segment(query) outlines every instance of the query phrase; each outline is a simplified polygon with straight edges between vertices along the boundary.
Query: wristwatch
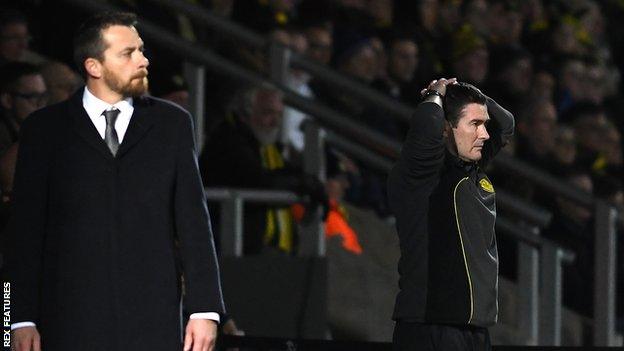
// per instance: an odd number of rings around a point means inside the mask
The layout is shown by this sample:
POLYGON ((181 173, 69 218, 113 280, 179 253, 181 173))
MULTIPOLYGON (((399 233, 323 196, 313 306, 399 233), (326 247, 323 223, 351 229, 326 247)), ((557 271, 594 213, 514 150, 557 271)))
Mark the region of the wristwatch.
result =
POLYGON ((443 95, 441 93, 436 90, 432 89, 427 89, 423 95, 423 100, 427 98, 432 95, 436 95, 437 96, 441 98, 439 99, 443 99, 443 95))

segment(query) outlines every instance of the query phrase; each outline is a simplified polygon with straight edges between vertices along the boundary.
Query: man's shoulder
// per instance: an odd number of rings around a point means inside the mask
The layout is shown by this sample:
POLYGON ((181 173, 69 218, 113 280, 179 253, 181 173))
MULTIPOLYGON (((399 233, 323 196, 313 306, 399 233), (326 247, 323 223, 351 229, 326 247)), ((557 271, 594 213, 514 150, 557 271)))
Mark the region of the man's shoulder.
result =
POLYGON ((68 111, 69 104, 72 103, 68 100, 46 106, 40 109, 35 111, 27 117, 25 121, 23 122, 22 127, 29 125, 34 126, 44 126, 46 127, 59 126, 63 125, 59 122, 66 119, 69 115, 68 111))
POLYGON ((143 96, 135 99, 135 104, 148 107, 157 110, 162 113, 167 114, 181 118, 186 118, 191 115, 186 109, 175 103, 167 100, 151 96, 143 96))

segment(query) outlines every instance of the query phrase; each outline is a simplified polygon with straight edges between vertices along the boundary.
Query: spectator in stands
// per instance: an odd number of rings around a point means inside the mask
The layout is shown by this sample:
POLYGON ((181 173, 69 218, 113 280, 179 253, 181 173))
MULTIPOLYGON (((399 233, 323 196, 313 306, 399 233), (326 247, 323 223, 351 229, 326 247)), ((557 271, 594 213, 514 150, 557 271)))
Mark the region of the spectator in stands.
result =
POLYGON ((378 79, 372 85, 379 90, 392 97, 403 102, 413 104, 420 99, 419 93, 419 89, 414 89, 410 84, 413 80, 415 72, 418 66, 418 47, 411 35, 394 34, 387 42, 386 46, 388 50, 387 71, 387 76, 383 79, 378 79), (410 87, 417 94, 410 94, 410 87))
POLYGON ((533 77, 529 93, 532 98, 542 98, 550 100, 554 100, 555 81, 554 77, 548 72, 543 70, 536 73, 533 77))
POLYGON ((0 13, 0 65, 1 65, 7 62, 22 61, 28 48, 31 39, 27 21, 24 15, 15 10, 5 10, 0 13))
POLYGON ((329 65, 332 55, 333 40, 331 27, 327 25, 320 24, 318 25, 314 25, 306 28, 305 33, 308 44, 308 48, 306 52, 307 56, 313 60, 325 65, 329 65))
POLYGON ((521 159, 548 170, 551 165, 551 159, 554 146, 557 123, 557 115, 554 106, 551 101, 541 98, 536 98, 531 100, 520 110, 517 127, 518 135, 517 156, 521 159))
POLYGON ((462 3, 462 9, 463 17, 464 21, 474 28, 475 32, 480 36, 485 38, 489 35, 488 18, 489 3, 485 0, 467 0, 462 3))
POLYGON ((336 68, 349 76, 366 84, 370 84, 375 78, 377 71, 377 57, 371 43, 370 38, 362 36, 354 32, 348 32, 340 34, 340 40, 336 42, 334 57, 334 63, 336 68))
POLYGON ((560 114, 564 112, 574 104, 583 100, 586 93, 583 80, 586 75, 586 67, 584 63, 577 59, 569 59, 562 63, 559 70, 557 79, 558 87, 556 93, 556 102, 557 110, 560 114))
POLYGON ((588 40, 587 33, 581 30, 578 19, 570 14, 566 14, 558 18, 558 23, 554 24, 550 39, 551 49, 555 59, 566 56, 581 56, 586 53, 586 49, 581 40, 588 40))
POLYGON ((452 44, 451 63, 453 72, 460 80, 479 85, 483 83, 487 77, 489 65, 488 61, 489 53, 484 40, 476 34, 474 30, 471 26, 466 24, 454 33, 452 39, 452 44))
MULTIPOLYGON (((307 115, 293 108, 285 107, 281 131, 282 135, 281 141, 289 148, 287 158, 296 164, 301 164, 300 157, 304 147, 304 132, 303 127, 305 122, 308 118, 307 115)), ((309 98, 313 98, 312 90, 308 84, 310 80, 310 75, 303 70, 291 68, 286 76, 286 84, 289 88, 303 96, 309 98)), ((308 42, 306 36, 300 30, 293 30, 289 32, 290 38, 289 46, 291 50, 299 54, 304 55, 308 49, 308 42)))
POLYGON ((0 119, 0 156, 4 154, 13 143, 17 141, 21 123, 33 112, 38 109, 45 106, 47 102, 47 92, 45 82, 38 68, 28 63, 16 62, 12 62, 6 64, 0 68, 0 76, 2 80, 0 87, 0 102, 3 108, 2 115, 0 119))
MULTIPOLYGON (((324 187, 316 178, 304 174, 301 169, 294 168, 283 156, 283 146, 279 141, 279 130, 284 107, 281 92, 270 86, 256 86, 241 91, 232 102, 230 113, 224 121, 217 127, 207 143, 200 161, 200 167, 205 185, 227 187, 289 190, 311 196, 314 209, 320 202, 327 207, 327 202, 324 187)), ((286 253, 294 253, 297 245, 296 225, 289 207, 258 205, 246 205, 244 227, 244 253, 249 254, 259 253, 270 247, 286 253)))
POLYGON ((388 58, 386 53, 386 49, 381 38, 377 35, 373 35, 370 39, 371 46, 375 55, 376 61, 375 65, 376 69, 374 80, 382 80, 386 79, 388 73, 387 70, 388 58))
POLYGON ((73 71, 70 67, 65 64, 60 62, 53 61, 45 64, 41 67, 41 73, 44 79, 47 89, 49 98, 48 100, 48 104, 52 104, 66 100, 82 85, 82 81, 76 72, 73 71))
MULTIPOLYGON (((18 147, 19 149, 19 143, 13 143, 0 159, 0 188, 2 199, 2 204, 7 204, 11 202, 13 188, 15 167, 16 166, 18 147)), ((4 230, 5 221, 1 221, 0 232, 4 230)), ((1 217, 8 218, 8 214, 1 217)))
POLYGON ((577 158, 579 166, 586 170, 595 172, 604 169, 606 166, 605 154, 607 147, 605 137, 612 125, 608 120, 604 109, 602 106, 590 103, 581 103, 572 107, 566 115, 569 120, 573 123, 578 142, 578 156, 577 158))
POLYGON ((574 129, 567 125, 561 124, 556 128, 555 140, 553 150, 553 156, 560 166, 569 167, 573 166, 576 160, 576 135, 574 129))
POLYGON ((490 79, 489 87, 488 91, 492 91, 492 97, 509 108, 513 111, 519 111, 531 88, 531 84, 533 76, 532 63, 532 57, 530 53, 524 49, 518 46, 508 46, 504 47, 499 47, 492 51, 489 75, 490 79))
POLYGON ((488 9, 487 14, 483 19, 487 24, 489 37, 488 40, 494 47, 519 46, 523 27, 523 21, 522 14, 519 10, 519 1, 504 1, 496 0, 490 2, 488 9))

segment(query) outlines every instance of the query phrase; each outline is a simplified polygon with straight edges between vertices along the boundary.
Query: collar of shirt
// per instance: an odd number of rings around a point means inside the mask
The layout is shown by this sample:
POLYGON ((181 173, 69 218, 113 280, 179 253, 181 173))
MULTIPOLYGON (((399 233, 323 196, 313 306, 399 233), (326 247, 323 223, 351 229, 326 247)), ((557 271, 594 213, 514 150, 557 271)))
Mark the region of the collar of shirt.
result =
POLYGON ((120 143, 122 142, 130 122, 134 110, 133 103, 133 99, 130 97, 122 100, 112 105, 100 99, 91 93, 85 85, 82 102, 84 108, 103 140, 105 137, 106 121, 102 113, 106 110, 114 108, 118 109, 120 112, 115 123, 115 129, 120 143))

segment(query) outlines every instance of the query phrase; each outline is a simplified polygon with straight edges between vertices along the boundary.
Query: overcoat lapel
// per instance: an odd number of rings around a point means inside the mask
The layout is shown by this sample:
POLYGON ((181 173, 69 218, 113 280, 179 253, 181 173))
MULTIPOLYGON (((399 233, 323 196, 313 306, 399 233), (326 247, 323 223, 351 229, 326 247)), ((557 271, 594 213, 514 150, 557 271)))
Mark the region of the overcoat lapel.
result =
MULTIPOLYGON (((91 121, 82 104, 83 89, 79 89, 72 97, 69 104, 70 114, 73 119, 73 127, 76 132, 85 142, 98 151, 102 156, 108 160, 112 160, 114 158, 106 144, 91 121)), ((153 120, 149 118, 149 102, 143 98, 139 97, 134 99, 134 111, 127 130, 117 154, 117 158, 121 157, 135 145, 139 141, 140 141, 153 125, 153 120)))
POLYGON ((69 108, 70 109, 69 113, 72 117, 73 121, 73 127, 75 131, 85 142, 98 151, 102 156, 108 160, 112 160, 113 156, 108 147, 100 135, 90 119, 82 104, 83 89, 79 89, 70 99, 69 108))
POLYGON ((133 105, 134 109, 130 123, 121 144, 117 154, 118 158, 123 156, 127 152, 146 135, 154 123, 153 118, 149 118, 149 112, 150 108, 148 100, 141 97, 139 97, 134 99, 133 105))

